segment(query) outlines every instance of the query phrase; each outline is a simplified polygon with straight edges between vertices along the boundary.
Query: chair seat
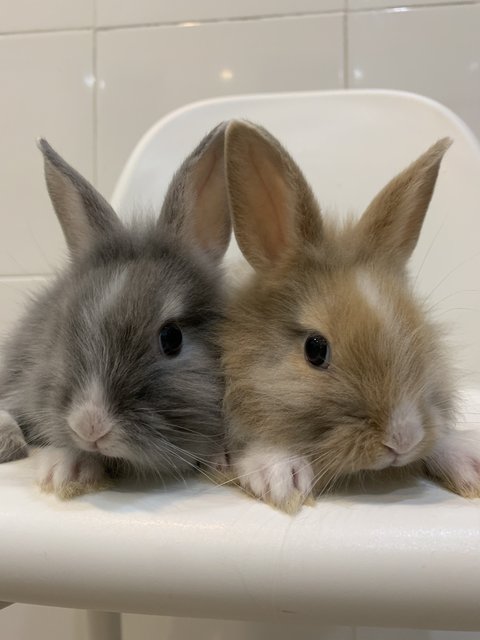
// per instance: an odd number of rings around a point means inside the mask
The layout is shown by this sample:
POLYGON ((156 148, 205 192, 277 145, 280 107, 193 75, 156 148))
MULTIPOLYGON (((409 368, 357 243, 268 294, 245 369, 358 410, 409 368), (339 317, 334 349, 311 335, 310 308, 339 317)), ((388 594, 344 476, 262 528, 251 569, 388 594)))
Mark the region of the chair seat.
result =
MULTIPOLYGON (((285 515, 232 489, 197 480, 165 487, 120 485, 108 491, 64 502, 40 492, 34 484, 34 458, 0 466, 0 600, 92 609, 193 617, 278 620, 311 619, 334 624, 437 628, 467 630, 480 628, 480 501, 459 498, 427 480, 414 479, 400 483, 376 484, 320 498, 314 507, 306 507, 296 516, 285 515)), ((465 421, 478 420, 480 394, 471 392, 465 400, 465 421)))

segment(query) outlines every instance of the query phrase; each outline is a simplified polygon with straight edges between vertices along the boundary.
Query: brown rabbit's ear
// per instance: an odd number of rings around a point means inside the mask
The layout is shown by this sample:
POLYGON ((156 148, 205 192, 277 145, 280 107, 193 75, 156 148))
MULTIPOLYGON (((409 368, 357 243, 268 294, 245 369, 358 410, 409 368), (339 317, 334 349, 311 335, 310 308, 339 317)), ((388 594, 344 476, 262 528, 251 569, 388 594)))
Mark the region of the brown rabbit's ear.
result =
POLYGON ((452 143, 451 139, 443 138, 431 147, 406 169, 389 182, 370 204, 357 225, 358 235, 364 257, 380 257, 389 261, 405 263, 412 253, 417 243, 421 229, 434 189, 443 155, 452 143))
POLYGON ((233 121, 227 126, 226 141, 226 168, 229 199, 234 229, 239 247, 254 269, 261 270, 274 266, 293 251, 300 250, 305 242, 320 243, 322 225, 319 209, 311 190, 299 168, 279 142, 264 129, 243 121, 233 121))
POLYGON ((224 160, 225 123, 222 123, 210 132, 187 158, 175 175, 168 189, 158 222, 159 231, 167 230, 174 234, 191 247, 196 247, 216 262, 222 258, 229 244, 231 233, 231 226, 226 187, 224 160))
POLYGON ((123 229, 121 222, 110 205, 90 183, 60 157, 45 139, 39 139, 37 144, 43 155, 45 175, 48 191, 57 216, 59 220, 72 257, 79 257, 103 236, 111 235, 123 229))

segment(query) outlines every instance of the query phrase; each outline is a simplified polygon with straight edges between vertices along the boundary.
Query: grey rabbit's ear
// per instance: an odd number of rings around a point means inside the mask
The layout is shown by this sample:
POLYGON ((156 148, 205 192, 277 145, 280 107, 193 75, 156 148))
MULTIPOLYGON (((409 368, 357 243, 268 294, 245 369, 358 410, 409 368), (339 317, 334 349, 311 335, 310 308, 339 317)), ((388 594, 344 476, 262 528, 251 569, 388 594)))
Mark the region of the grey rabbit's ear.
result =
POLYGON ((47 187, 54 209, 59 220, 72 257, 78 257, 91 247, 99 238, 119 231, 123 228, 119 219, 109 204, 88 181, 62 159, 48 143, 45 139, 39 139, 38 146, 43 155, 45 175, 47 187))
POLYGON ((432 146, 408 167, 389 182, 372 201, 357 224, 358 237, 366 258, 373 257, 382 258, 388 261, 403 264, 407 261, 416 246, 424 219, 433 193, 443 156, 452 143, 451 138, 443 138, 432 146))
POLYGON ((166 230, 175 235, 191 247, 196 247, 216 262, 222 258, 230 242, 231 226, 225 178, 224 155, 224 135, 226 124, 222 123, 210 132, 187 158, 175 175, 168 189, 158 222, 158 226, 161 232, 166 230))

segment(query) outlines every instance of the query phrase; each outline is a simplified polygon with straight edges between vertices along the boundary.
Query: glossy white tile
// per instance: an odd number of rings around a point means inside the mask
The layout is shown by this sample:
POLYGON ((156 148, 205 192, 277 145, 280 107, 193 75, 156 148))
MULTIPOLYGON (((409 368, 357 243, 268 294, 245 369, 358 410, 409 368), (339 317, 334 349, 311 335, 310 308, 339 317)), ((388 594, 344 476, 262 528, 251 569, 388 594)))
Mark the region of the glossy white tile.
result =
POLYGON ((118 26, 202 20, 213 20, 260 16, 308 13, 317 13, 329 11, 339 11, 344 9, 346 0, 204 0, 177 0, 173 2, 160 2, 156 0, 137 0, 133 3, 129 0, 97 0, 97 26, 118 26))
POLYGON ((42 286, 48 281, 43 277, 0 277, 0 350, 4 337, 12 327, 22 312, 30 296, 41 290, 42 286))
POLYGON ((0 126, 0 173, 1 179, 0 202, 0 274, 25 274, 50 272, 59 261, 64 247, 61 231, 50 204, 44 182, 41 155, 36 146, 36 138, 43 135, 70 162, 91 178, 93 156, 92 37, 88 32, 64 33, 0 37, 0 85, 2 89, 2 100, 0 126))
POLYGON ((109 196, 128 155, 143 133, 160 118, 171 110, 196 100, 222 95, 260 92, 343 87, 343 37, 342 16, 334 14, 314 17, 287 18, 198 25, 193 27, 161 27, 99 32, 97 45, 99 85, 98 106, 98 181, 102 191, 109 196))
POLYGON ((348 14, 349 86, 355 88, 391 88, 411 91, 431 97, 445 104, 462 117, 476 133, 480 135, 480 4, 475 5, 445 6, 413 9, 400 12, 382 11, 352 13, 348 14))
POLYGON ((50 30, 82 28, 92 26, 94 17, 94 0, 41 0, 41 2, 35 2, 31 0, 0 0, 0 34, 5 33, 41 30, 50 30))

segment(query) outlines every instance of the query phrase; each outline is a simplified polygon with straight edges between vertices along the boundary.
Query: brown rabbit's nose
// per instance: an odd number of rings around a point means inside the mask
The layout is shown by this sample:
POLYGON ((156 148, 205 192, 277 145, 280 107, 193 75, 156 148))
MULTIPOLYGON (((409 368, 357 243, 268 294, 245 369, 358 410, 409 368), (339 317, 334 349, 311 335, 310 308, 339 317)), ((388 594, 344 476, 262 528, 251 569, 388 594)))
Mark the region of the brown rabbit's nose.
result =
POLYGON ((386 448, 387 449, 391 452, 397 456, 403 454, 403 453, 407 453, 409 449, 405 450, 399 451, 397 449, 390 445, 385 443, 383 443, 386 448))
POLYGON ((421 428, 406 428, 406 426, 404 431, 401 430, 397 433, 393 433, 389 439, 383 442, 384 446, 395 454, 398 455, 403 455, 413 450, 423 439, 423 430, 421 428))
POLYGON ((425 434, 423 426, 422 416, 415 401, 407 398, 398 404, 394 409, 385 427, 385 432, 382 444, 397 456, 403 456, 412 452, 423 439, 425 434))

